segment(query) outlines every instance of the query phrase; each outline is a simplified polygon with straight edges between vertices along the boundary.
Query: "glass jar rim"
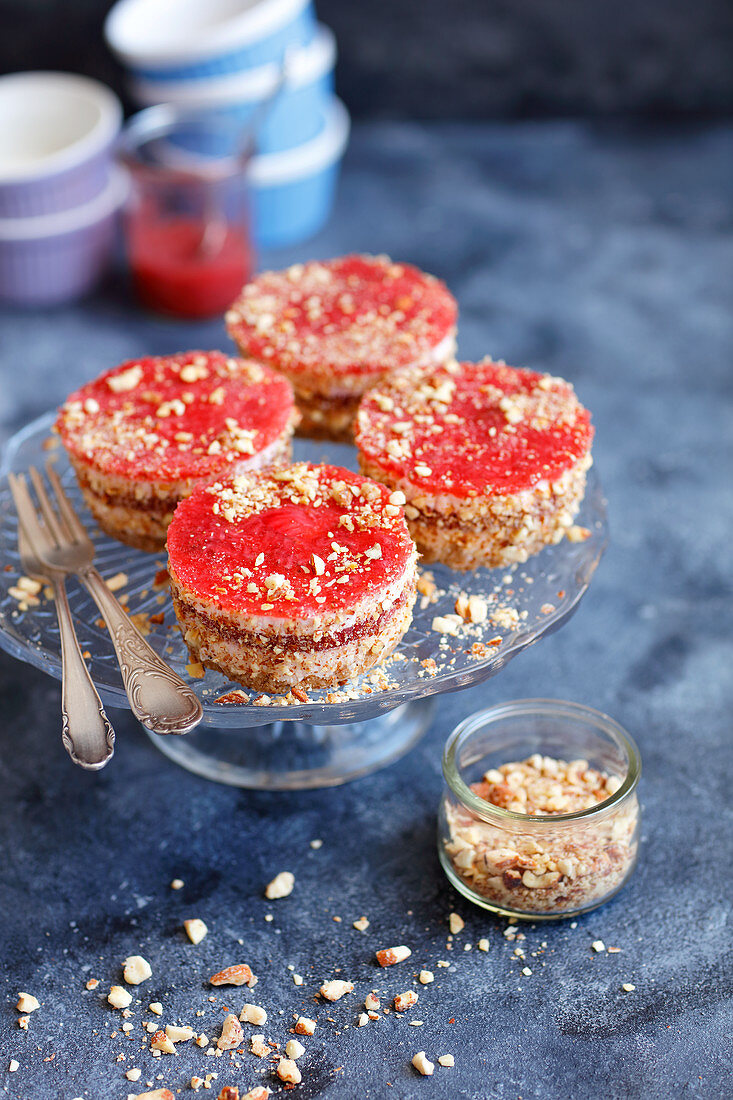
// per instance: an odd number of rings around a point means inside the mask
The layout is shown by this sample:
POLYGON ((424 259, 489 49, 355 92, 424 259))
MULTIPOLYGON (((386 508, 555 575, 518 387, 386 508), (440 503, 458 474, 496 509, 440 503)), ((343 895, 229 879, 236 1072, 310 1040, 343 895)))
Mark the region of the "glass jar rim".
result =
POLYGON ((442 761, 443 774, 447 785, 467 808, 484 820, 501 820, 505 822, 554 825, 563 823, 583 821, 606 813, 626 799, 635 789, 641 775, 641 756, 635 741, 615 720, 603 712, 585 705, 569 701, 543 698, 528 698, 497 705, 478 711, 466 718, 453 729, 445 744, 442 761), (603 731, 626 754, 628 765, 623 783, 613 795, 589 808, 564 814, 531 815, 505 809, 483 799, 473 791, 463 779, 457 766, 456 755, 460 740, 482 726, 502 718, 543 714, 578 719, 603 731))
POLYGON ((200 161, 189 159, 182 163, 147 163, 142 157, 140 151, 146 144, 167 136, 180 126, 190 124, 202 124, 209 130, 218 128, 215 113, 200 108, 164 103, 142 109, 127 120, 118 139, 116 150, 118 158, 131 172, 142 178, 171 181, 175 180, 214 183, 244 177, 253 152, 249 144, 243 146, 240 154, 200 161))

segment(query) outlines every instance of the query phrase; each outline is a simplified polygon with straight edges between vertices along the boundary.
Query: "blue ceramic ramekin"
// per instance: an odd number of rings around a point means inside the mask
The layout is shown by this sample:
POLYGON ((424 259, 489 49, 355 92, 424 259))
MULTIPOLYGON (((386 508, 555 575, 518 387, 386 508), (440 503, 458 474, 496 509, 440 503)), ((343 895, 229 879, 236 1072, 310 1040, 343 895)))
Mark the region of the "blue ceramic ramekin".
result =
POLYGON ((240 72, 280 61, 288 47, 309 43, 315 31, 316 19, 311 0, 189 0, 184 6, 168 0, 118 0, 105 21, 105 34, 108 45, 137 81, 156 82, 198 80, 240 72))
MULTIPOLYGON (((207 135, 199 125, 189 134, 179 133, 174 140, 184 149, 207 156, 227 156, 233 143, 241 144, 250 120, 256 117, 257 107, 272 95, 280 78, 280 65, 274 63, 251 71, 215 79, 172 83, 150 82, 132 82, 129 87, 133 98, 143 106, 167 102, 179 107, 215 112, 216 124, 207 135)), ((332 31, 320 25, 311 43, 288 52, 287 82, 277 94, 259 127, 256 137, 256 150, 265 155, 293 148, 316 137, 323 125, 323 117, 333 92, 333 73, 336 56, 336 45, 332 31)))
POLYGON ((319 231, 328 219, 332 205, 341 161, 348 139, 350 125, 348 112, 340 100, 333 98, 324 115, 321 131, 316 138, 289 151, 253 158, 249 173, 251 195, 253 236, 259 248, 271 248, 291 245, 307 239, 319 231))

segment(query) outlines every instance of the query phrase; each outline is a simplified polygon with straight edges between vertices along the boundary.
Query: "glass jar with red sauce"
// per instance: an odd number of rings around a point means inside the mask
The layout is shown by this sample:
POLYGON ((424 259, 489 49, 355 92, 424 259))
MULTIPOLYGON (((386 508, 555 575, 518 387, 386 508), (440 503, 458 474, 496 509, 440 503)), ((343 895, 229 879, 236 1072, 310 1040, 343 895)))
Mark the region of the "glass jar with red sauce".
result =
POLYGON ((135 291, 142 304, 155 311, 183 318, 204 318, 224 313, 252 272, 253 258, 249 226, 246 178, 248 155, 246 136, 217 131, 217 121, 214 115, 183 111, 166 104, 139 112, 127 123, 120 145, 120 155, 131 174, 131 196, 125 213, 125 234, 128 261, 135 291))

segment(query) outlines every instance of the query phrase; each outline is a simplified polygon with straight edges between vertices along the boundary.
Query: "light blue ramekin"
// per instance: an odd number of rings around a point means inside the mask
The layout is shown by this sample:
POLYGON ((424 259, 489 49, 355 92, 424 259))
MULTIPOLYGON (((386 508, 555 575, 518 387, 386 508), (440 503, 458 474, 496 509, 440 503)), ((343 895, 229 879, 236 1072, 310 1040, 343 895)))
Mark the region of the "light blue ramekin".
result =
POLYGON ((256 244, 263 249, 292 245, 308 239, 320 230, 328 219, 333 202, 341 160, 347 144, 350 126, 349 114, 342 102, 334 97, 324 113, 322 127, 316 138, 291 150, 254 158, 249 171, 253 233, 256 244))
MULTIPOLYGON (((166 102, 178 107, 211 111, 216 123, 206 135, 199 124, 188 133, 183 131, 170 140, 189 151, 207 156, 227 156, 232 144, 241 143, 249 122, 257 117, 257 108, 275 92, 280 76, 280 65, 274 63, 248 72, 206 80, 167 83, 151 81, 130 83, 131 96, 140 104, 146 106, 166 102)), ((288 81, 277 94, 259 127, 256 137, 256 151, 265 155, 291 149, 316 137, 322 127, 324 114, 333 93, 333 77, 336 55, 334 34, 321 24, 311 42, 288 53, 288 81)))

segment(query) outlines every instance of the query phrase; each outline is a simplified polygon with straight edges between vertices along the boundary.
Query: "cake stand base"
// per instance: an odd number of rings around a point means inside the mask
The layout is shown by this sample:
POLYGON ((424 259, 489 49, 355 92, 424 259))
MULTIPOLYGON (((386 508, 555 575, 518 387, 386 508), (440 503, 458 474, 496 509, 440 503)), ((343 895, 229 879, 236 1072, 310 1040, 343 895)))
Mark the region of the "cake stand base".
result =
POLYGON ((313 789, 339 785, 388 765, 408 751, 426 731, 432 719, 433 698, 424 698, 401 706, 369 721, 341 724, 315 725, 299 721, 280 721, 266 725, 229 729, 201 726, 185 736, 162 736, 146 731, 155 746, 166 756, 189 771, 217 782, 244 788, 275 790, 313 789))

